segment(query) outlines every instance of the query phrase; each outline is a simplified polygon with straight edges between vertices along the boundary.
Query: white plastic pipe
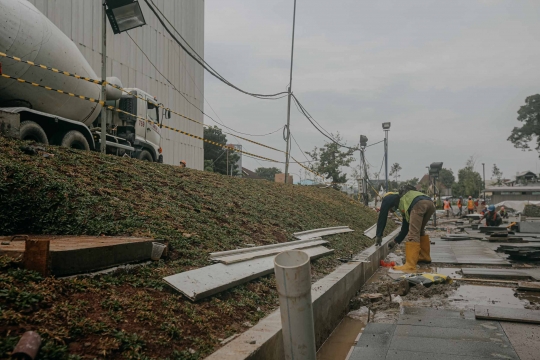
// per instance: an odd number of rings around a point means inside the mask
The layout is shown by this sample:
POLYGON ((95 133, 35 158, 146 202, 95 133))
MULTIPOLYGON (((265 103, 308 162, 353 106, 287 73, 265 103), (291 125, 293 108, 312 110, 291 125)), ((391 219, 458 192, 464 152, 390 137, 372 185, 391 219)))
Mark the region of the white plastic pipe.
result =
POLYGON ((305 252, 297 250, 292 250, 278 254, 274 260, 274 264, 277 287, 279 297, 285 357, 286 360, 316 360, 316 351, 311 291, 310 257, 305 252))

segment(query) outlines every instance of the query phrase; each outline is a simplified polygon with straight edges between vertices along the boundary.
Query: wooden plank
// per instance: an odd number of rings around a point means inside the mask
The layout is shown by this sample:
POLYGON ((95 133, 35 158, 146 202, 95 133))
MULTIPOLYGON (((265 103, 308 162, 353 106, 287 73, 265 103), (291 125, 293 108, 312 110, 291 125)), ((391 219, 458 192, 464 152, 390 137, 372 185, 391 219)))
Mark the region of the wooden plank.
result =
POLYGON ((25 244, 25 250, 23 258, 23 265, 25 269, 35 271, 39 273, 43 276, 48 276, 50 269, 50 255, 49 251, 50 245, 50 240, 44 240, 26 239, 25 244))
MULTIPOLYGON (((29 238, 36 240, 50 240, 50 252, 77 250, 81 249, 102 247, 114 245, 126 244, 153 241, 155 241, 151 238, 121 237, 93 236, 75 236, 71 235, 63 236, 39 235, 33 235, 29 238)), ((23 253, 25 248, 25 243, 16 239, 15 241, 11 241, 9 245, 0 245, 0 254, 4 252, 18 252, 23 253)), ((0 236, 0 242, 8 242, 11 240, 12 236, 0 236)))
POLYGON ((475 306, 475 315, 476 319, 483 319, 499 321, 507 321, 514 322, 529 323, 540 324, 540 311, 536 310, 519 309, 515 308, 509 308, 494 306, 475 306))

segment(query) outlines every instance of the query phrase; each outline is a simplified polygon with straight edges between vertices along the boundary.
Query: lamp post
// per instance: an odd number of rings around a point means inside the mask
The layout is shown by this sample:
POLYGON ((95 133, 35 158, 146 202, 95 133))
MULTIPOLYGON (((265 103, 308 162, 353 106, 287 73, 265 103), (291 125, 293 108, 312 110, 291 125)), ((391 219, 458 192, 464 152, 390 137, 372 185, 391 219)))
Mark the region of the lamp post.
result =
POLYGON ((486 187, 485 172, 485 163, 482 163, 483 171, 483 195, 484 203, 486 200, 486 190, 485 192, 486 187))
MULTIPOLYGON (((443 163, 444 162, 435 162, 430 165, 429 170, 429 175, 432 180, 433 178, 433 190, 434 194, 435 206, 437 203, 436 186, 436 182, 439 177, 440 170, 442 169, 443 163)), ((436 220, 437 222, 436 214, 436 210, 433 215, 433 226, 436 226, 436 220)), ((440 191, 439 193, 439 199, 440 197, 440 191)))
POLYGON ((363 168, 362 183, 363 202, 367 207, 368 203, 367 179, 367 167, 365 163, 365 149, 367 145, 368 139, 366 136, 362 135, 360 137, 360 148, 361 164, 363 168))
POLYGON ((108 16, 114 34, 120 34, 120 33, 146 24, 138 1, 134 0, 103 0, 102 13, 102 70, 101 75, 102 79, 101 100, 103 104, 101 112, 101 126, 100 149, 102 153, 106 153, 106 138, 107 112, 105 107, 106 97, 106 59, 107 41, 106 43, 107 33, 106 20, 108 16))
POLYGON ((384 122, 386 123, 382 123, 382 127, 385 133, 385 139, 384 143, 385 147, 385 192, 388 192, 388 133, 392 124, 389 122, 384 122))
POLYGON ((291 145, 290 136, 290 114, 292 91, 292 80, 293 70, 294 48, 295 25, 296 9, 296 0, 294 0, 293 20, 292 39, 291 51, 290 74, 290 80, 288 88, 288 98, 287 119, 287 123, 286 128, 287 132, 286 139, 286 154, 285 173, 285 177, 284 181, 286 185, 288 182, 288 180, 291 145))

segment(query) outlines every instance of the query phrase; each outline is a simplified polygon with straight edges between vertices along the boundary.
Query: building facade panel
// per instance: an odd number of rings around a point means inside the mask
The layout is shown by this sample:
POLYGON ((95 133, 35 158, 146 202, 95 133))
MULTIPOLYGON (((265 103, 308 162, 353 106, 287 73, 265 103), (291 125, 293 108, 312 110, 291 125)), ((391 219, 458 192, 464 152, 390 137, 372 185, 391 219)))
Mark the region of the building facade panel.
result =
MULTIPOLYGON (((165 30, 156 17, 143 1, 139 1, 148 25, 128 31, 135 43, 124 33, 115 36, 107 21, 107 76, 117 76, 125 87, 137 87, 157 97, 165 106, 199 122, 204 123, 203 114, 184 99, 183 95, 199 109, 204 110, 204 73, 200 65, 187 55, 165 30)), ((102 0, 29 0, 69 37, 79 48, 98 76, 101 74, 101 9, 102 0)), ((199 55, 204 56, 204 0, 152 0, 155 4, 199 55)), ((202 141, 163 128, 162 145, 165 163, 176 165, 182 160, 186 160, 188 167, 203 170, 203 145, 202 141)), ((197 136, 203 137, 203 126, 173 114, 171 119, 164 119, 164 124, 190 133, 197 136)))

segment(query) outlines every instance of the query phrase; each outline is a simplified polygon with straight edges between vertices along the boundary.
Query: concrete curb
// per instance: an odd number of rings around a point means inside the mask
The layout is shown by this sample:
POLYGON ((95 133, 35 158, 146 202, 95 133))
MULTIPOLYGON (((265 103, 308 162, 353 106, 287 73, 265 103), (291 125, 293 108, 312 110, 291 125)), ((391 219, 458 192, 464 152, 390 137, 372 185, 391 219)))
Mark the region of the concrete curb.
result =
MULTIPOLYGON (((348 310, 349 302, 365 283, 375 272, 379 267, 380 260, 385 258, 388 254, 388 247, 384 245, 395 238, 399 232, 399 228, 383 239, 383 245, 379 247, 372 246, 358 254, 359 262, 353 262, 340 266, 336 270, 312 285, 312 294, 315 325, 315 332, 317 348, 321 346, 346 314, 348 310)), ((279 308, 253 327, 235 339, 206 358, 206 360, 279 360, 284 358, 283 353, 282 328, 279 308)))

